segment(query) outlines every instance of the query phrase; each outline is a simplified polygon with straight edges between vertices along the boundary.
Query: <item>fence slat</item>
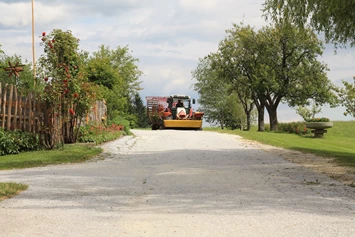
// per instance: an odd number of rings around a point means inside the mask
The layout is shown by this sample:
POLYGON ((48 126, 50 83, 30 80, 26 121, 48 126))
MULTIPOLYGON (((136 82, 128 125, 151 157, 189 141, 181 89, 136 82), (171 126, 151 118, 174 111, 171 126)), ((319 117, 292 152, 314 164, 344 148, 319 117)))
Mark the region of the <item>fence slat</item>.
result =
POLYGON ((18 129, 18 120, 17 116, 18 108, 18 93, 16 88, 15 87, 14 93, 14 97, 15 103, 14 101, 15 105, 14 112, 12 123, 12 125, 14 129, 18 129))
POLYGON ((4 89, 3 97, 3 101, 2 116, 3 114, 2 121, 2 126, 3 130, 5 128, 6 114, 6 102, 7 88, 7 84, 5 84, 4 89))

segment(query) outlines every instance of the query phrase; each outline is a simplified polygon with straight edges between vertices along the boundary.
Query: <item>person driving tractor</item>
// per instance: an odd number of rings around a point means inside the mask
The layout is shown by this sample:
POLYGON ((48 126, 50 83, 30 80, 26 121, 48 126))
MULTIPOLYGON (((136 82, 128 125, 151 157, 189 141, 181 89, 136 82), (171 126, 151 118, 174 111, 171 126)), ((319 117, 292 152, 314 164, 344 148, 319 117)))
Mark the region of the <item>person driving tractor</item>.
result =
POLYGON ((184 107, 184 105, 182 101, 183 100, 178 100, 177 105, 176 103, 176 107, 184 107))

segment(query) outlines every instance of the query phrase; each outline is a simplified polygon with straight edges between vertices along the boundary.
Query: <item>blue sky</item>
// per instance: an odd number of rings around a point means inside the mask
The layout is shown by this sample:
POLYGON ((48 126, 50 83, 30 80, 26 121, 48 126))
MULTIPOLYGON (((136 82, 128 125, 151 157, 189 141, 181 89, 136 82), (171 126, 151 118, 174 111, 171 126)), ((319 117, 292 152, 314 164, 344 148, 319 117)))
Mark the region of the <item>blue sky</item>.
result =
MULTIPOLYGON (((36 42, 36 57, 40 56, 44 50, 39 46, 41 32, 49 32, 54 29, 71 30, 74 36, 80 39, 80 49, 90 52, 97 51, 99 46, 103 44, 111 48, 122 47, 128 45, 132 55, 140 60, 138 65, 144 74, 141 78, 143 90, 139 93, 143 99, 150 95, 188 94, 197 99, 199 95, 192 90, 191 71, 195 69, 199 59, 217 50, 218 44, 225 36, 225 30, 231 28, 233 23, 243 22, 257 28, 267 24, 263 18, 260 10, 264 1, 260 0, 118 0, 70 0, 35 0, 35 28, 36 42)), ((32 60, 31 40, 31 0, 0 0, 0 44, 7 55, 19 54, 25 59, 32 60)), ((323 57, 319 59, 329 66, 328 77, 337 85, 341 86, 341 79, 351 82, 355 72, 354 68, 355 62, 353 49, 340 49, 335 55, 333 45, 327 45, 323 57)), ((349 116, 343 116, 344 108, 339 107, 334 109, 324 107, 320 116, 328 117, 332 120, 355 120, 349 116)), ((278 111, 279 121, 301 121, 301 117, 285 105, 281 105, 278 111)))

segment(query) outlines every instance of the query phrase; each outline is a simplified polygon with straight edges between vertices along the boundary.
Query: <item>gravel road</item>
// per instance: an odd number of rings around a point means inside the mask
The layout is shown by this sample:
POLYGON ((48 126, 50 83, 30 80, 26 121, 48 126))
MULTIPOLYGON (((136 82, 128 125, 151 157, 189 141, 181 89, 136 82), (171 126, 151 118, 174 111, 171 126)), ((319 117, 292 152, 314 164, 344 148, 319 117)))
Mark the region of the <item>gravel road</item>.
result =
POLYGON ((135 136, 127 136, 102 146, 105 152, 96 159, 82 164, 60 165, 0 172, 0 182, 11 181, 29 184, 28 190, 13 198, 0 202, 0 237, 14 237, 35 236, 116 237, 187 237, 194 236, 198 237, 287 236, 319 236, 323 237, 346 236, 355 236, 355 189, 344 185, 324 175, 319 174, 264 150, 259 145, 245 141, 238 136, 202 131, 191 131, 159 130, 155 131, 133 130, 135 136))

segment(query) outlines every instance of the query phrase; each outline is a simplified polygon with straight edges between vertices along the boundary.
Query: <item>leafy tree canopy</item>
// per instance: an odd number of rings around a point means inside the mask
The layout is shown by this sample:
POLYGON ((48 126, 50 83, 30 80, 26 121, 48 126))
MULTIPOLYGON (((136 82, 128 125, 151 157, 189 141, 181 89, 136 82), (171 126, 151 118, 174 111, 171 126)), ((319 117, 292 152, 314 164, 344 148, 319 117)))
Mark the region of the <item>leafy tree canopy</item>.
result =
POLYGON ((324 32, 325 37, 327 42, 333 43, 336 45, 344 45, 348 43, 353 47, 355 44, 355 23, 354 18, 355 0, 345 0, 341 1, 337 0, 266 0, 263 7, 266 18, 270 18, 277 22, 282 19, 286 19, 302 28, 309 25, 319 32, 324 32))
POLYGON ((348 115, 355 117, 355 77, 354 79, 354 83, 351 83, 344 81, 343 82, 344 87, 339 90, 340 101, 342 105, 346 107, 346 111, 344 114, 345 116, 348 115))
POLYGON ((104 45, 100 46, 98 51, 94 52, 87 62, 87 67, 88 79, 101 87, 101 89, 104 93, 104 97, 107 103, 108 113, 109 117, 112 118, 116 116, 123 116, 128 114, 129 106, 131 99, 141 88, 139 78, 142 74, 137 65, 138 60, 131 55, 128 47, 118 47, 115 49, 111 49, 108 47, 104 45))

